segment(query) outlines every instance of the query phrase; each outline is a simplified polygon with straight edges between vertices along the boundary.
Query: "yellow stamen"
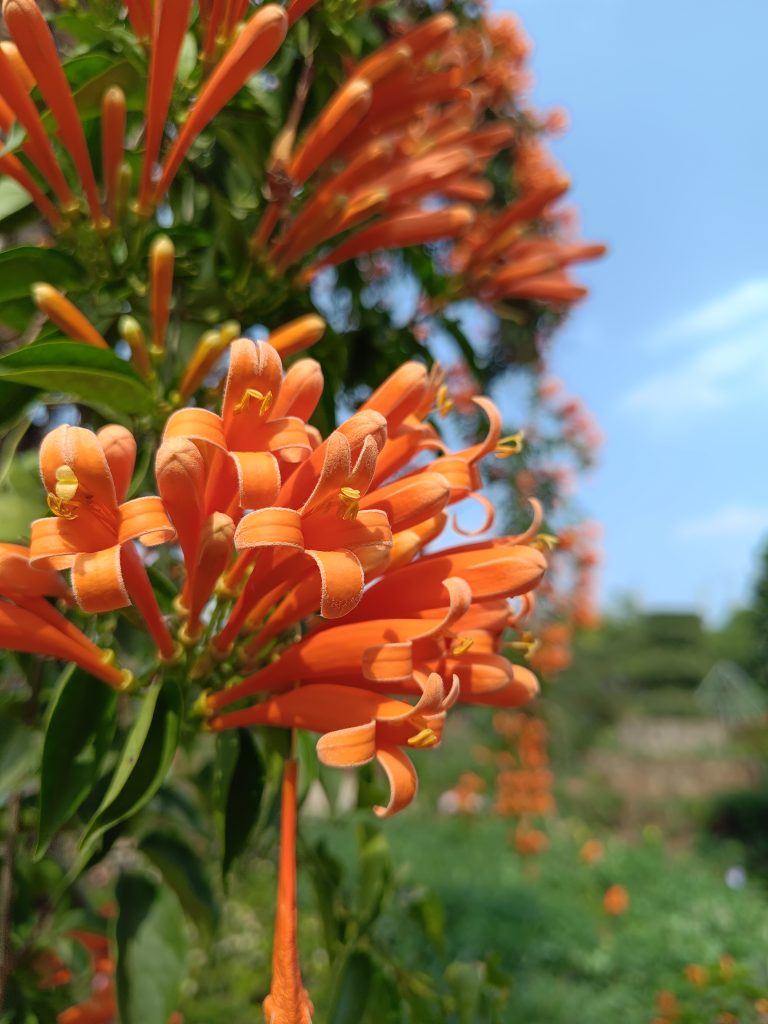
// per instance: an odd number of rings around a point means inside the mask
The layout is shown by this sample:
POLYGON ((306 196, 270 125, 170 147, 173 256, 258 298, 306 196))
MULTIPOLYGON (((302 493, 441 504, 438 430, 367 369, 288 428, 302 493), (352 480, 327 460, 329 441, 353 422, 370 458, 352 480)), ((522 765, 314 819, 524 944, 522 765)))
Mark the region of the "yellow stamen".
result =
POLYGON ((438 743, 438 739, 432 728, 424 728, 416 735, 406 740, 409 746, 421 749, 432 747, 438 743))
POLYGON ((440 415, 444 418, 454 407, 454 401, 449 395, 447 385, 441 384, 438 389, 436 395, 436 405, 440 415))
POLYGON ((451 650, 451 654, 455 657, 459 657, 468 651, 472 646, 474 642, 473 638, 466 637, 459 640, 459 641, 451 650))
POLYGON ((555 549, 559 543, 559 539, 554 535, 546 533, 539 533, 529 545, 540 550, 545 551, 543 550, 551 551, 555 549))
POLYGON ((347 521, 355 520, 359 511, 359 501, 361 497, 361 492, 357 489, 346 486, 340 489, 339 494, 339 499, 341 506, 340 514, 341 518, 347 521))
POLYGON ((248 408, 251 398, 260 401, 259 416, 265 416, 271 407, 273 399, 273 394, 271 390, 263 393, 255 389, 248 388, 245 392, 241 400, 234 406, 234 412, 239 413, 248 408))
POLYGON ((518 454, 522 451, 525 432, 521 430, 516 433, 500 438, 494 450, 494 454, 499 458, 506 458, 512 455, 518 454))
POLYGON ((526 660, 530 658, 541 646, 541 641, 530 632, 526 632, 521 635, 521 640, 511 642, 505 645, 511 649, 520 651, 526 660))
POLYGON ((47 496, 47 503, 50 510, 57 517, 71 520, 76 517, 76 510, 80 503, 74 499, 78 489, 79 483, 71 467, 62 464, 55 471, 56 484, 53 492, 49 492, 47 496))

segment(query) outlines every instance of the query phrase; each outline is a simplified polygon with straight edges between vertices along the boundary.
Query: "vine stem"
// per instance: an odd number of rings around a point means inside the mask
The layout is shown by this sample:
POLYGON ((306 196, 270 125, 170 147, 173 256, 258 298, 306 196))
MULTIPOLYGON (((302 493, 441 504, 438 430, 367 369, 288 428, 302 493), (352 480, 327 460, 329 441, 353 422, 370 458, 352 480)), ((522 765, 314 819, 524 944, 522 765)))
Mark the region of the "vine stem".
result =
POLYGON ((0 1012, 4 1009, 6 996, 6 986, 10 973, 12 962, 10 943, 12 902, 13 898, 13 879, 17 842, 20 826, 21 798, 19 794, 13 794, 8 800, 8 824, 0 882, 0 1012))

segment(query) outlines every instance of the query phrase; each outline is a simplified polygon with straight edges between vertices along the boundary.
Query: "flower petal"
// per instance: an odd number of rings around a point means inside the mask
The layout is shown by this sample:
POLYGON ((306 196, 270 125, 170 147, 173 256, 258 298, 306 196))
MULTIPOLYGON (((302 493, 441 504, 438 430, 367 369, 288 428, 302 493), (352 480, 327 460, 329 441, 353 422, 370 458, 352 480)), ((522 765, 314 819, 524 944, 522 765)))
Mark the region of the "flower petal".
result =
POLYGON ((192 440, 210 444, 222 450, 227 450, 227 444, 221 418, 211 411, 200 408, 184 408, 172 414, 168 420, 163 435, 163 442, 173 438, 188 438, 192 440))
POLYGON ((372 720, 364 724, 328 732, 319 739, 316 748, 320 763, 334 767, 356 767, 370 762, 376 754, 376 722, 372 720))
POLYGON ((301 516, 294 509, 269 507, 255 510, 245 515, 238 525, 235 534, 235 547, 239 550, 250 548, 276 546, 304 549, 304 541, 301 516))
POLYGON ((397 813, 411 803, 418 790, 418 780, 414 766, 406 754, 396 747, 383 747, 376 751, 376 758, 386 773, 390 784, 390 796, 388 804, 384 807, 376 806, 372 809, 380 817, 391 816, 397 813))
POLYGON ((72 584, 77 602, 84 611, 93 613, 111 611, 131 604, 123 579, 120 563, 121 546, 117 544, 110 548, 76 555, 72 565, 72 584))
POLYGON ((131 432, 124 427, 116 424, 110 424, 100 429, 96 435, 105 455, 113 479, 118 503, 124 500, 128 490, 134 469, 136 457, 136 442, 131 432))
POLYGON ((326 618, 337 618, 348 614, 358 603, 362 597, 365 580, 363 569, 357 557, 350 551, 327 551, 307 550, 306 554, 313 558, 319 570, 322 584, 320 614, 326 618))
POLYGON ((274 504, 279 493, 281 481, 279 468, 276 458, 269 452, 249 452, 231 452, 230 456, 236 468, 239 482, 240 506, 245 509, 263 509, 274 504))
POLYGON ((161 499, 156 496, 145 496, 123 503, 119 508, 120 521, 118 538, 120 545, 138 538, 145 546, 152 546, 171 541, 175 538, 175 531, 168 519, 161 499))

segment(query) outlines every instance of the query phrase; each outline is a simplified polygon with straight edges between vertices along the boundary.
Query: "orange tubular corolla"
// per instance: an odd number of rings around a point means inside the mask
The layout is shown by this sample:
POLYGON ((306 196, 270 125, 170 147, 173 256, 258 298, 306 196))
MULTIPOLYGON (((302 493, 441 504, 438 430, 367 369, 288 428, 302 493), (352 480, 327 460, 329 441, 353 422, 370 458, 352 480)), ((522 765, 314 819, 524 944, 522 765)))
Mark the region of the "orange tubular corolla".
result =
POLYGON ((272 962, 272 977, 270 991, 263 1004, 265 1020, 277 1024, 311 1024, 314 1008, 302 983, 299 962, 297 938, 296 836, 297 820, 297 761, 289 758, 284 764, 281 803, 280 844, 277 897, 272 962))
POLYGON ((83 187, 94 223, 99 225, 103 219, 93 170, 80 118, 68 83, 63 71, 53 38, 42 14, 34 0, 3 0, 2 10, 9 30, 23 58, 33 75, 43 97, 57 122, 59 137, 71 156, 83 187))
POLYGON ((329 102, 317 120, 309 129, 302 144, 295 153, 289 165, 289 176, 298 185, 303 184, 333 153, 340 144, 356 127, 370 105, 372 92, 370 84, 362 78, 354 78, 342 86, 329 102))
POLYGON ((146 140, 138 198, 138 207, 141 213, 149 214, 153 189, 153 173, 156 166, 171 100, 183 39, 188 26, 191 10, 191 0, 163 0, 155 4, 148 89, 146 105, 146 140))
POLYGON ((282 693, 250 708, 211 718, 208 727, 213 731, 259 724, 304 729, 322 734, 316 748, 321 763, 337 767, 355 767, 377 760, 384 769, 390 781, 390 800, 386 806, 373 808, 378 816, 389 816, 401 810, 411 802, 416 794, 418 782, 413 765, 401 748, 423 748, 437 746, 440 742, 446 711, 457 699, 457 687, 453 686, 446 697, 442 679, 434 673, 424 681, 424 689, 416 706, 356 687, 319 683, 282 693))
POLYGON ((102 98, 101 117, 102 174, 108 213, 111 219, 116 218, 117 208, 118 179, 124 152, 126 121, 126 100, 123 91, 117 86, 113 86, 106 90, 102 98))
POLYGON ((269 4, 256 12, 241 30, 237 37, 225 53, 204 85, 168 153, 155 191, 154 200, 158 203, 165 194, 190 146, 217 113, 244 84, 249 77, 259 71, 272 57, 284 39, 288 24, 285 12, 275 4, 269 4))
POLYGON ((169 319, 172 294, 175 251, 173 243, 167 236, 161 235, 156 238, 151 245, 149 258, 150 278, 150 310, 152 326, 152 348, 155 355, 161 354, 166 348, 166 336, 169 319))
POLYGON ((33 286, 32 293, 35 304, 40 311, 65 334, 72 339, 97 348, 108 349, 109 347, 106 341, 85 316, 60 292, 49 284, 40 283, 33 286))

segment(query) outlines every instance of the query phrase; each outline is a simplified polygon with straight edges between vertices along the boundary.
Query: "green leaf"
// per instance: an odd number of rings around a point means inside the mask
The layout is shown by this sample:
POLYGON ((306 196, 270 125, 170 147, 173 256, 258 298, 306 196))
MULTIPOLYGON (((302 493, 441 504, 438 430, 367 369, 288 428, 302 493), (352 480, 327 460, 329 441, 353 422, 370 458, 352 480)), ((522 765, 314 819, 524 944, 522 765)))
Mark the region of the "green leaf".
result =
POLYGON ((140 875, 125 873, 117 880, 116 895, 119 910, 116 927, 117 953, 116 976, 117 999, 121 1024, 165 1024, 178 1005, 185 970, 188 942, 183 912, 173 891, 140 875))
POLYGON ((91 842, 108 829, 138 812, 152 797, 165 779, 177 748, 182 708, 180 691, 173 682, 163 686, 155 685, 144 693, 140 711, 128 736, 110 784, 99 808, 86 829, 81 845, 91 842))
POLYGON ((218 909, 210 882, 201 859, 187 843, 167 833, 155 831, 144 836, 140 843, 140 849, 161 873, 165 882, 173 889, 186 913, 210 941, 215 930, 218 918, 218 909))
POLYGON ((29 385, 45 390, 65 393, 84 404, 111 408, 125 413, 144 414, 152 411, 154 404, 152 393, 131 366, 110 351, 71 341, 51 341, 24 347, 0 358, 0 382, 11 382, 29 385))
POLYGON ((12 719, 0 719, 0 801, 23 785, 38 763, 39 751, 39 738, 34 731, 20 722, 12 719))
POLYGON ((248 730, 239 730, 217 736, 216 758, 214 768, 214 794, 215 816, 222 846, 222 875, 226 876, 237 856, 242 852, 259 817, 264 789, 265 764, 248 730))
POLYGON ((17 182, 10 178, 6 177, 0 179, 0 221, 24 208, 31 203, 31 198, 27 192, 17 182))
POLYGON ((21 452, 17 452, 11 463, 4 481, 0 485, 0 541, 23 543, 28 539, 31 521, 44 513, 45 507, 38 467, 38 453, 30 449, 21 452))
POLYGON ((14 299, 29 298, 31 286, 38 282, 46 282, 56 287, 65 289, 81 287, 86 276, 82 267, 70 256, 53 249, 48 249, 31 246, 20 246, 0 252, 0 304, 14 299))
POLYGON ((328 1017, 328 1024, 358 1024, 362 1020, 370 991, 373 974, 373 964, 369 955, 361 951, 354 951, 346 957, 334 988, 331 1010, 328 1017))
POLYGON ((47 720, 43 748, 40 788, 40 804, 36 856, 41 858, 55 834, 73 815, 98 779, 104 757, 110 746, 114 732, 117 700, 115 690, 72 665, 63 674, 47 720))

